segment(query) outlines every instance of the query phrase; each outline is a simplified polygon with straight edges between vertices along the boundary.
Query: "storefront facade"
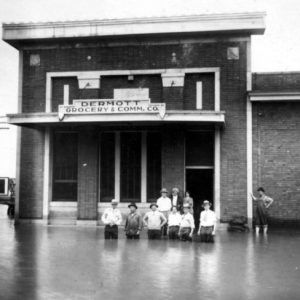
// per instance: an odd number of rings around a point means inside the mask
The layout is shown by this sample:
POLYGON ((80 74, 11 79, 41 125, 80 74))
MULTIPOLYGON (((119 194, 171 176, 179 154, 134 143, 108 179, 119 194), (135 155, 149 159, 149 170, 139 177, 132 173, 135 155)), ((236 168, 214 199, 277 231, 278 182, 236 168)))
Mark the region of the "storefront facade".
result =
POLYGON ((8 116, 10 124, 19 125, 18 167, 18 200, 16 210, 18 220, 40 220, 47 223, 98 224, 103 210, 112 198, 119 200, 122 211, 126 213, 128 203, 135 201, 143 213, 158 196, 161 188, 178 187, 182 193, 188 189, 194 198, 197 213, 204 198, 212 201, 219 220, 226 223, 234 214, 247 216, 250 222, 253 216, 253 205, 249 195, 254 185, 263 184, 264 180, 256 180, 255 149, 253 145, 253 110, 255 99, 247 93, 252 92, 251 53, 251 35, 264 33, 264 14, 260 13, 146 19, 34 24, 3 24, 3 39, 19 50, 20 55, 19 90, 19 114, 8 116))

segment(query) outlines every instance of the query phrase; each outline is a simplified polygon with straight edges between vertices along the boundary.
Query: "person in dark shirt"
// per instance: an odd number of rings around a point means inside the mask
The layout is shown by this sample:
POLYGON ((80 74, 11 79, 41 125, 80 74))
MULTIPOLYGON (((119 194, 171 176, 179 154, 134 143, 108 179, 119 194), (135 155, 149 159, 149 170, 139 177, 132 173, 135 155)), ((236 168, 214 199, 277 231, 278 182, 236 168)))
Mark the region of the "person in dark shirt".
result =
POLYGON ((142 225, 143 223, 141 215, 136 212, 137 208, 137 205, 134 203, 130 203, 128 206, 129 210, 130 208, 130 212, 128 215, 126 219, 125 225, 125 229, 126 235, 128 239, 139 239, 141 230, 142 230, 142 225))

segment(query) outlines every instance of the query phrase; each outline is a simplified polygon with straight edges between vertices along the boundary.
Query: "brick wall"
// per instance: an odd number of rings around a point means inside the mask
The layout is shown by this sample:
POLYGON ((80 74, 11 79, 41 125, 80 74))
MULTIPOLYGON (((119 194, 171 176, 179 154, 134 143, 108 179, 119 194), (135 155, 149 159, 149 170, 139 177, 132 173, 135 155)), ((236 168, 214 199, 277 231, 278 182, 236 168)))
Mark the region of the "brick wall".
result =
POLYGON ((21 153, 20 176, 20 198, 19 200, 20 218, 42 218, 43 198, 43 175, 44 153, 44 130, 40 129, 22 128, 21 133, 21 153))
POLYGON ((263 186, 266 190, 267 194, 274 198, 274 204, 270 207, 269 214, 271 223, 300 223, 300 184, 299 180, 300 176, 300 103, 293 102, 285 103, 276 103, 253 103, 253 187, 255 191, 259 186, 263 186))
POLYGON ((78 220, 96 220, 97 218, 98 184, 98 138, 96 132, 91 128, 86 129, 79 132, 78 157, 78 220))
POLYGON ((252 75, 253 83, 253 90, 256 91, 299 91, 300 89, 300 72, 294 72, 286 73, 282 72, 284 73, 255 73, 252 75))
POLYGON ((170 127, 162 130, 162 158, 161 162, 162 172, 162 187, 167 188, 170 194, 172 188, 175 187, 179 188, 182 193, 184 186, 184 176, 185 172, 184 167, 184 131, 177 127, 170 127))

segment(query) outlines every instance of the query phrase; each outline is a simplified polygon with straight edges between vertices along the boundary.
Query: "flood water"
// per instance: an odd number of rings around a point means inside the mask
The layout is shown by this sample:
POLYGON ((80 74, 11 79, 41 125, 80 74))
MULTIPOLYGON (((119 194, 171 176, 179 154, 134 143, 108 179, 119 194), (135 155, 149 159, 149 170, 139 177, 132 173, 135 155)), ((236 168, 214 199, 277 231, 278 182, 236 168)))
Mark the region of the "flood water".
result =
POLYGON ((12 221, 1 219, 0 224, 0 299, 56 299, 182 299, 290 299, 300 299, 300 232, 292 232, 282 231, 270 232, 268 238, 257 238, 251 233, 246 234, 219 232, 215 244, 205 244, 171 241, 148 241, 145 237, 139 241, 127 241, 122 234, 118 241, 104 241, 102 228, 64 227, 50 227, 39 225, 15 225, 12 221))

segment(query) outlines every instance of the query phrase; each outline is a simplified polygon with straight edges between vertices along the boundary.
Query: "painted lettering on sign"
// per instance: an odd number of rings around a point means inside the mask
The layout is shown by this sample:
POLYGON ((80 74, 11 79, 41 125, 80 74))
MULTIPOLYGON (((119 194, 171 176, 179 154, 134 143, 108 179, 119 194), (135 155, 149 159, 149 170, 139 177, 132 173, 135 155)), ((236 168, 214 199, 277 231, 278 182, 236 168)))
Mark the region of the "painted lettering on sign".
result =
POLYGON ((134 113, 154 113, 159 114, 162 119, 165 114, 165 103, 151 103, 149 99, 142 100, 122 99, 92 99, 84 100, 78 99, 80 100, 73 100, 73 105, 59 105, 59 119, 63 120, 64 116, 70 114, 112 114, 125 113, 129 114, 134 113))

